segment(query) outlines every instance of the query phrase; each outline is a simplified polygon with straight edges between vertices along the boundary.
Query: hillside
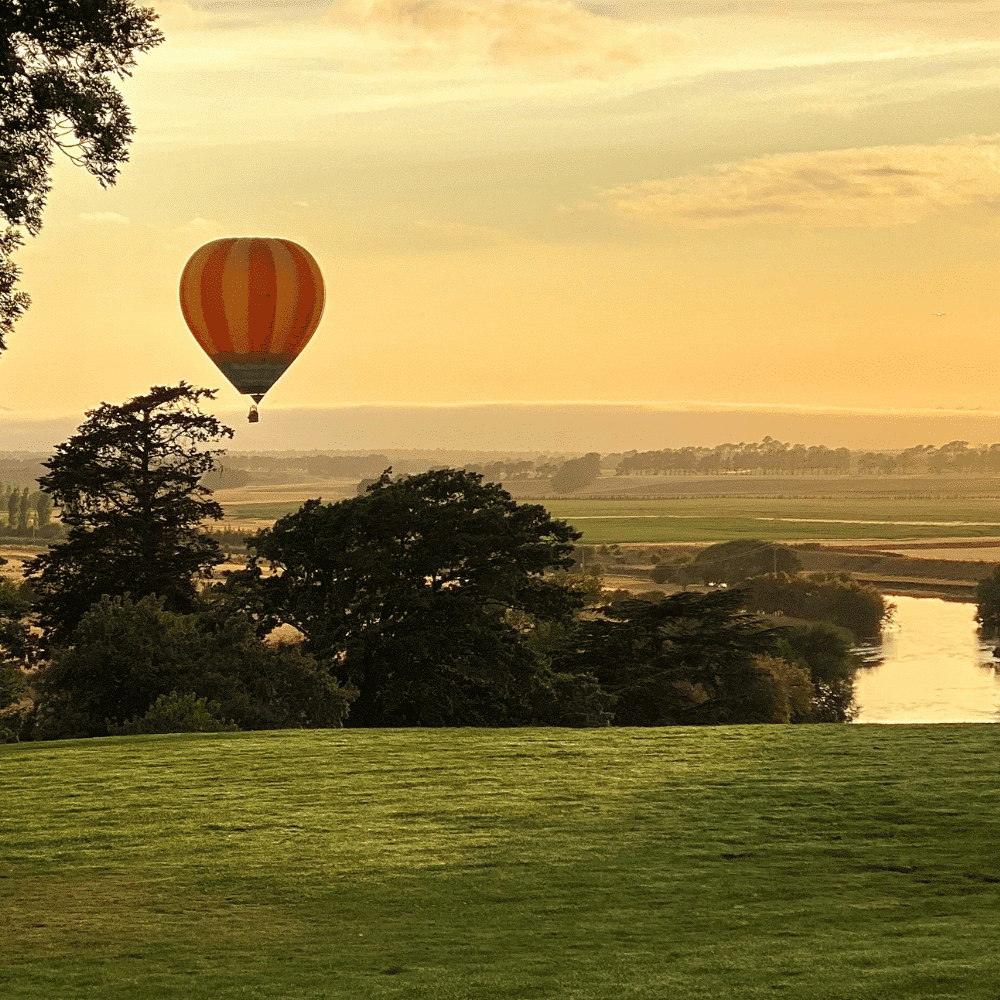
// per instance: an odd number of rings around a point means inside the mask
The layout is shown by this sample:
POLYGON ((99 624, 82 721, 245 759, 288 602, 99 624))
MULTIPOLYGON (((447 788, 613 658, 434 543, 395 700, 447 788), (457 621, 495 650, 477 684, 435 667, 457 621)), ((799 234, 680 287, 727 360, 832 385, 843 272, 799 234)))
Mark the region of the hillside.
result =
POLYGON ((401 998, 536 997, 745 1000, 777 994, 797 1000, 956 997, 995 1000, 1000 961, 990 943, 998 936, 1000 797, 992 780, 998 740, 992 726, 762 726, 649 730, 427 730, 248 733, 0 746, 5 801, 0 836, 0 989, 7 1000, 78 996, 133 1000, 136 996, 401 998))

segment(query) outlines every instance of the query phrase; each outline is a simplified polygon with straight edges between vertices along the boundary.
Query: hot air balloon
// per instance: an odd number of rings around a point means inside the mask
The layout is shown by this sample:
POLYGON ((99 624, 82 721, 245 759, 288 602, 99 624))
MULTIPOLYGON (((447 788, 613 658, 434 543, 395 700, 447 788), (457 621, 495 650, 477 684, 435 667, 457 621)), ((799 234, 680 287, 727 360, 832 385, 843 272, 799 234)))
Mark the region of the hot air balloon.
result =
MULTIPOLYGON (((199 248, 188 261, 180 279, 180 304, 186 323, 205 352, 237 390, 258 403, 304 348, 319 324, 325 300, 324 283, 316 260, 302 247, 287 239, 249 237, 216 239, 199 248)), ((248 419, 252 422, 258 421, 256 406, 252 406, 248 419)))

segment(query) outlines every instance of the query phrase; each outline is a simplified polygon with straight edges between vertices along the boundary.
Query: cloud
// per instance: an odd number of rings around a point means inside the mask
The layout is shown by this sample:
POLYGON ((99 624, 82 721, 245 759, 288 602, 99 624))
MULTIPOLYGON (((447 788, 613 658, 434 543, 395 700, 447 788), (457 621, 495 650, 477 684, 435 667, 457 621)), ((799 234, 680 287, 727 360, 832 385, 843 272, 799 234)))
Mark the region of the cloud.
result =
POLYGON ((911 224, 944 211, 972 204, 1000 205, 1000 136, 971 136, 934 145, 888 146, 772 155, 715 166, 705 172, 618 186, 604 190, 583 208, 597 205, 621 215, 663 227, 716 229, 734 225, 771 224, 828 227, 880 228, 911 224))
POLYGON ((342 0, 328 12, 328 20, 336 24, 366 30, 403 43, 402 56, 409 60, 454 64, 482 63, 500 65, 567 68, 582 75, 605 75, 656 62, 688 45, 685 37, 662 26, 594 14, 571 0, 342 0))
POLYGON ((208 13, 183 0, 157 0, 154 8, 159 17, 157 26, 163 29, 180 29, 205 26, 211 20, 208 13))
POLYGON ((81 221, 97 223, 101 224, 108 223, 120 225, 125 225, 129 223, 129 219, 121 214, 113 212, 94 212, 92 213, 79 213, 78 217, 81 221))
POLYGON ((201 217, 193 217, 183 228, 184 231, 198 233, 210 233, 222 229, 221 224, 215 221, 201 217))

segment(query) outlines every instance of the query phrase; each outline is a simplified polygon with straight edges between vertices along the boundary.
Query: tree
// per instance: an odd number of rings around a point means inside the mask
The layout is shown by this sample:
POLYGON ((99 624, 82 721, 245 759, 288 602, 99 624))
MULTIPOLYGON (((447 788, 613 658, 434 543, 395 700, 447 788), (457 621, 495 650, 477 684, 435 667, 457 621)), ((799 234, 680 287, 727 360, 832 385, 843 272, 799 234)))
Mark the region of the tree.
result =
POLYGON ((20 532, 26 533, 28 529, 28 520, 30 508, 30 493, 26 486, 21 495, 17 511, 18 521, 17 525, 20 532))
POLYGON ((555 668, 580 674, 593 673, 603 689, 617 699, 613 724, 627 726, 772 722, 781 711, 781 693, 766 663, 762 666, 756 660, 777 651, 777 633, 759 619, 740 610, 740 595, 734 591, 716 591, 705 594, 683 592, 658 601, 624 600, 599 610, 590 620, 582 620, 562 653, 553 656, 555 668))
MULTIPOLYGON (((162 32, 152 26, 157 13, 127 0, 9 0, 0 7, 0 213, 10 227, 21 226, 34 236, 41 229, 43 209, 51 186, 49 176, 55 149, 59 149, 97 178, 103 187, 115 182, 134 130, 126 104, 111 79, 129 76, 137 53, 148 51, 163 40, 162 32)), ((0 232, 0 352, 5 348, 4 338, 29 302, 27 295, 15 289, 19 273, 9 256, 23 240, 15 228, 0 232)))
POLYGON ((1000 566, 997 566, 990 575, 979 581, 976 590, 977 613, 976 620, 980 623, 982 631, 989 636, 995 636, 1000 633, 1000 566))
POLYGON ((570 492, 584 488, 600 476, 600 461, 601 457, 599 453, 589 453, 583 457, 569 460, 563 463, 552 478, 551 483, 552 489, 560 493, 570 492))
POLYGON ((788 662, 802 666, 813 685, 813 696, 807 715, 802 721, 831 723, 851 721, 856 714, 854 681, 859 663, 852 650, 854 643, 851 633, 845 629, 826 623, 783 627, 780 631, 779 655, 788 662))
POLYGON ((25 686, 23 668, 29 661, 32 648, 31 635, 26 621, 31 606, 22 589, 9 580, 4 579, 0 581, 0 743, 16 741, 23 725, 23 715, 14 703, 22 696, 25 686))
POLYGON ((780 572, 755 577, 747 581, 741 592, 748 610, 769 614, 779 613, 789 617, 829 623, 849 630, 857 641, 878 635, 883 625, 891 619, 894 608, 874 587, 859 582, 846 573, 815 573, 794 577, 780 572))
POLYGON ((53 506, 52 499, 44 491, 36 491, 34 506, 38 527, 44 527, 50 523, 53 506))
POLYGON ((199 409, 200 400, 214 398, 215 392, 181 383, 172 387, 157 387, 120 405, 104 404, 88 413, 77 434, 57 447, 55 455, 44 464, 50 471, 38 482, 61 508, 61 520, 70 527, 67 540, 27 563, 27 576, 37 594, 39 619, 51 643, 62 644, 86 612, 102 595, 162 596, 168 610, 191 612, 197 605, 196 581, 224 558, 217 541, 198 529, 204 521, 221 519, 222 511, 200 479, 215 468, 221 451, 200 447, 232 435, 233 431, 199 409))
POLYGON ((8 530, 11 531, 16 527, 20 503, 20 491, 15 487, 7 497, 7 511, 8 515, 7 522, 8 530))
POLYGON ((160 697, 176 691, 217 702, 219 718, 231 719, 242 729, 339 726, 354 692, 339 687, 324 667, 298 649, 271 647, 258 638, 248 617, 217 606, 192 615, 166 611, 162 598, 148 597, 138 600, 105 597, 83 616, 65 648, 57 650, 35 681, 40 697, 34 736, 44 739, 103 736, 145 716, 160 697))
POLYGON ((757 539, 738 539, 708 546, 696 555, 689 569, 694 578, 718 583, 737 584, 755 576, 778 572, 793 574, 801 570, 801 563, 796 554, 786 546, 757 539))
POLYGON ((583 601, 576 592, 541 578, 546 570, 571 568, 573 542, 581 536, 566 523, 552 518, 542 506, 517 504, 499 484, 484 483, 480 474, 444 468, 394 481, 388 469, 365 494, 327 506, 314 499, 249 542, 256 555, 249 571, 229 577, 228 590, 258 617, 262 631, 282 622, 293 624, 306 636, 306 650, 332 663, 336 677, 361 691, 351 713, 351 725, 502 725, 528 721, 540 662, 509 618, 512 609, 540 620, 565 620, 583 601), (261 575, 260 563, 271 562, 280 572, 267 578, 261 575))

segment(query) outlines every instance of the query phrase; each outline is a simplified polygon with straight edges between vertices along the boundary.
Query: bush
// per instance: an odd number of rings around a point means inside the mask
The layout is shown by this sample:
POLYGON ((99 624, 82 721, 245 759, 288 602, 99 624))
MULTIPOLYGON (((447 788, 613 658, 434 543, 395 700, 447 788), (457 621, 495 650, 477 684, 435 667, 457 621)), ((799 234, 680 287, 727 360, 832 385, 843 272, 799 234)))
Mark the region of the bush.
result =
POLYGON ((85 615, 71 637, 71 646, 57 651, 38 677, 39 701, 35 738, 46 739, 102 736, 144 716, 159 697, 180 690, 218 703, 222 714, 243 729, 340 726, 355 692, 339 686, 325 667, 296 648, 270 647, 258 638, 246 616, 220 608, 187 615, 164 610, 162 598, 145 597, 140 601, 105 597, 85 615))
POLYGON ((994 636, 1000 633, 1000 566, 997 566, 991 574, 979 582, 976 589, 977 612, 976 619, 980 624, 983 631, 986 635, 994 636))
POLYGON ((692 582, 698 580, 704 583, 713 582, 735 585, 756 576, 777 573, 796 574, 801 568, 801 562, 793 551, 785 546, 756 539, 738 539, 709 546, 698 553, 688 569, 686 579, 692 582))
POLYGON ((770 718, 765 720, 773 723, 805 722, 809 719, 815 692, 808 672, 801 667, 777 656, 766 655, 755 658, 755 666, 763 682, 762 691, 768 692, 771 702, 770 718))
POLYGON ((753 577, 741 590, 747 610, 767 614, 779 613, 790 617, 830 623, 849 630, 857 641, 878 635, 883 625, 891 619, 893 607, 875 588, 858 582, 848 574, 813 573, 803 577, 779 573, 753 577))
POLYGON ((850 632, 829 624, 819 623, 814 625, 783 628, 779 655, 807 670, 814 689, 814 694, 808 717, 800 721, 832 723, 851 721, 856 714, 854 683, 858 662, 852 650, 853 638, 850 632))
POLYGON ((168 695, 160 695, 143 717, 135 717, 119 726, 109 723, 107 728, 110 735, 130 735, 165 734, 191 732, 224 732, 237 731, 239 727, 220 717, 221 706, 204 698, 198 699, 193 692, 180 697, 175 690, 168 695))

